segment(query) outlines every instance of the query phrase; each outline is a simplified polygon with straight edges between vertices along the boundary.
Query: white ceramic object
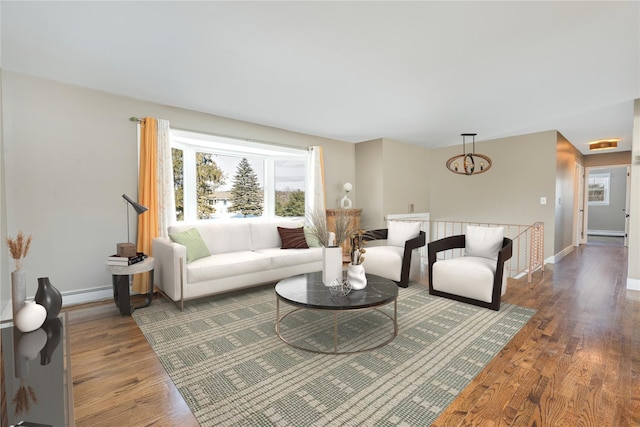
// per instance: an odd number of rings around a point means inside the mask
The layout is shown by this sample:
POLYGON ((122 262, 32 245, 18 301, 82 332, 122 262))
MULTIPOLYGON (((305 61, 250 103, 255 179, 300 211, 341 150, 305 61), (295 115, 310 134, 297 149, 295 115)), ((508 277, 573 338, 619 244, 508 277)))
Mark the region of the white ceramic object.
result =
POLYGON ((30 332, 40 328, 46 319, 47 313, 45 307, 36 303, 35 301, 26 301, 24 307, 19 310, 13 321, 15 326, 22 332, 30 332))
POLYGON ((335 279, 342 278, 342 248, 338 246, 334 247, 323 247, 323 257, 322 278, 324 286, 330 286, 335 279))
POLYGON ((347 278, 351 284, 352 290, 360 290, 365 288, 367 283, 364 266, 361 264, 357 265, 349 264, 347 271, 347 278))
POLYGON ((352 206, 352 201, 348 198, 346 194, 345 195, 341 200, 341 208, 344 209, 350 209, 352 206))
POLYGON ((36 358, 47 343, 47 334, 43 329, 39 328, 31 332, 22 334, 19 338, 18 343, 18 354, 22 357, 29 361, 36 358))

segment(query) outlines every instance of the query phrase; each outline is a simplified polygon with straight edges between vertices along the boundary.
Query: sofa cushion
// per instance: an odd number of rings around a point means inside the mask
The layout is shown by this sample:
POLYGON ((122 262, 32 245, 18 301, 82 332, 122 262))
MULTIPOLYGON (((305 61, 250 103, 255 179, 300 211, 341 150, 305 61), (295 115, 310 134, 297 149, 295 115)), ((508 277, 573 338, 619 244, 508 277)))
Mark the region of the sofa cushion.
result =
POLYGON ((264 271, 270 269, 271 265, 270 258, 263 254, 251 251, 242 251, 219 254, 215 254, 195 261, 187 266, 187 279, 188 283, 193 283, 215 279, 217 279, 264 271))
POLYGON ((281 239, 281 249, 308 249, 309 247, 306 240, 303 227, 293 228, 279 227, 278 225, 277 229, 281 239))
POLYGON ((420 222, 392 221, 388 221, 387 226, 388 229, 387 244, 393 246, 405 247, 406 241, 419 236, 421 224, 420 222))
POLYGON ((262 249, 258 251, 260 253, 271 258, 271 268, 273 269, 293 266, 322 261, 322 248, 296 249, 289 249, 285 250, 277 248, 271 248, 269 249, 262 249))
MULTIPOLYGON (((493 289, 494 276, 496 265, 496 261, 483 257, 475 257, 466 256, 444 260, 439 260, 433 264, 433 288, 436 290, 470 298, 486 302, 491 302, 493 289)), ((503 282, 502 294, 507 289, 503 282)))
POLYGON ((281 239, 277 229, 277 227, 291 228, 301 227, 302 223, 301 222, 289 219, 284 219, 280 220, 262 220, 251 222, 249 223, 251 232, 251 249, 256 250, 268 248, 280 248, 281 244, 281 239))
MULTIPOLYGON (((227 253, 231 252, 250 251, 252 248, 251 232, 249 223, 245 222, 202 222, 194 224, 176 224, 169 227, 169 233, 178 232, 191 228, 196 228, 207 246, 211 254, 227 253)), ((274 233, 278 234, 274 228, 274 233)))
POLYGON ((181 232, 175 233, 169 233, 169 237, 173 242, 178 243, 186 247, 186 262, 190 263, 196 260, 210 255, 208 248, 201 237, 197 229, 193 228, 181 232))
POLYGON ((502 247, 504 230, 503 227, 493 227, 473 226, 469 225, 466 229, 465 238, 465 255, 467 256, 487 258, 497 260, 498 254, 502 247))

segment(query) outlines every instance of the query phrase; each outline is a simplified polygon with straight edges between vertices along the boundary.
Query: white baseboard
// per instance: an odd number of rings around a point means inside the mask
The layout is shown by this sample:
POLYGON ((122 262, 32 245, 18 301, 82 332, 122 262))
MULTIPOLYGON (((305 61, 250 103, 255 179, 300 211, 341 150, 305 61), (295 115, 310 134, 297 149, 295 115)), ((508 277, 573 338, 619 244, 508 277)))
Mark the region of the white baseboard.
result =
POLYGON ((553 264, 560 261, 563 258, 569 254, 574 250, 574 246, 568 246, 568 247, 564 249, 560 252, 555 255, 545 259, 545 263, 553 264))
POLYGON ((627 281, 627 289, 630 290, 640 291, 640 280, 638 279, 634 279, 628 278, 627 281))
MULTIPOLYGON (((62 297, 63 307, 87 303, 100 301, 113 298, 113 287, 104 287, 102 288, 98 288, 62 293, 62 297)), ((2 312, 0 320, 4 321, 12 319, 12 301, 10 300, 2 312)), ((32 300, 34 296, 26 299, 32 300)))
POLYGON ((598 236, 603 236, 620 237, 624 237, 625 233, 624 231, 604 230, 587 230, 587 235, 598 236))

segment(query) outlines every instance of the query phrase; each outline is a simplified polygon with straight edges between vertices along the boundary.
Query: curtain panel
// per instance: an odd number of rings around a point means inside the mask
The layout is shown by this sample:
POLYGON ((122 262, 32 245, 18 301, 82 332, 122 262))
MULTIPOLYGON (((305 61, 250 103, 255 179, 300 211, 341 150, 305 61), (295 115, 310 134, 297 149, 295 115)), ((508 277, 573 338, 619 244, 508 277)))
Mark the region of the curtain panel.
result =
MULTIPOLYGON (((168 237, 167 230, 172 221, 175 209, 169 121, 147 117, 140 124, 139 164, 138 187, 138 203, 147 207, 148 211, 138 217, 137 250, 153 257, 152 242, 154 238, 161 236, 168 237)), ((143 294, 148 288, 148 275, 135 275, 133 283, 133 291, 143 294)))

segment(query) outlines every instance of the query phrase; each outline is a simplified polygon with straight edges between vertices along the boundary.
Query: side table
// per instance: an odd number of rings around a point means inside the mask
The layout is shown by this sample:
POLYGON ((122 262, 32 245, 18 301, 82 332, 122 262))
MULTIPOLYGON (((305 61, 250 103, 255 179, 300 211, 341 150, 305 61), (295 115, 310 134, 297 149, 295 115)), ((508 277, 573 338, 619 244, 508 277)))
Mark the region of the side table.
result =
POLYGON ((154 258, 148 257, 142 261, 128 266, 121 266, 107 265, 108 270, 112 275, 114 302, 119 309, 121 314, 125 315, 129 315, 137 308, 148 307, 151 303, 153 294, 154 272, 154 258), (145 273, 149 271, 149 282, 147 292, 143 294, 145 297, 143 304, 135 306, 131 304, 129 287, 130 277, 135 274, 145 273))

